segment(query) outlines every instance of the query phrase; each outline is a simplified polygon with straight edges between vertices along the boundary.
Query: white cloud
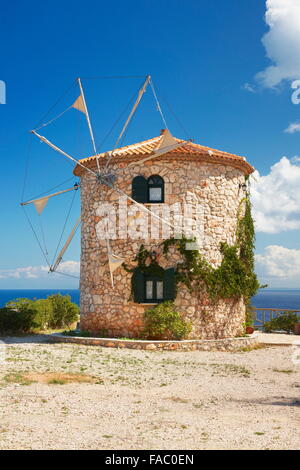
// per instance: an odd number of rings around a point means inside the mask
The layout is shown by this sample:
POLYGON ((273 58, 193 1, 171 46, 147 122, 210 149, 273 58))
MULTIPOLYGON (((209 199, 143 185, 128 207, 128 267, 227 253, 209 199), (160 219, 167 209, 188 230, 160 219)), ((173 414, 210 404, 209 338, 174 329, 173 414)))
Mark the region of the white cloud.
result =
POLYGON ((280 84, 283 80, 289 80, 291 81, 300 77, 300 4, 299 0, 266 0, 266 22, 269 27, 269 31, 263 36, 262 41, 266 51, 267 57, 272 61, 273 65, 268 66, 267 68, 256 75, 256 79, 264 86, 270 88, 275 87, 280 84))
POLYGON ((286 133, 292 134, 298 132, 300 132, 300 123, 298 122, 294 123, 292 123, 283 131, 286 133))
POLYGON ((250 83, 246 83, 244 84, 243 84, 241 88, 244 90, 245 90, 252 93, 256 93, 257 91, 255 87, 251 84, 250 83))
POLYGON ((255 256, 256 260, 256 266, 260 276, 263 276, 267 278, 277 278, 289 280, 295 280, 295 278, 300 277, 300 250, 286 248, 282 246, 275 245, 271 245, 266 247, 263 254, 258 254, 255 256))
MULTIPOLYGON (((42 266, 34 266, 22 267, 11 269, 0 269, 0 279, 7 279, 11 278, 20 279, 39 279, 46 278, 48 275, 49 267, 40 265, 42 266)), ((80 263, 76 261, 70 261, 66 261, 61 263, 59 267, 60 272, 72 275, 79 275, 80 269, 80 263)))
POLYGON ((280 161, 271 167, 270 173, 266 176, 262 176, 256 171, 252 177, 251 191, 253 206, 253 213, 257 231, 272 234, 292 230, 300 229, 300 168, 297 164, 299 157, 295 157, 291 160, 283 156, 280 161))

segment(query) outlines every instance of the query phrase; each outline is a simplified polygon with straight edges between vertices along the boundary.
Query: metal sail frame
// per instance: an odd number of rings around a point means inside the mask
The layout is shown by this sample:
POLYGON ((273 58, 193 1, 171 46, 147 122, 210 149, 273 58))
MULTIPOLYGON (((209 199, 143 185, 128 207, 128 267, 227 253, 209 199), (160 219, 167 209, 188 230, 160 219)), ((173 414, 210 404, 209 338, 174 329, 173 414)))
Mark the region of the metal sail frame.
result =
POLYGON ((53 264, 49 269, 49 272, 55 272, 57 269, 63 258, 64 253, 65 253, 69 246, 76 233, 77 229, 79 226, 81 222, 81 215, 77 220, 75 225, 72 230, 65 244, 61 250, 60 251, 55 262, 53 264))
POLYGON ((80 186, 79 185, 75 185, 71 188, 65 189, 52 194, 43 196, 38 198, 23 202, 20 203, 21 206, 25 206, 33 203, 33 204, 37 202, 42 201, 46 199, 52 198, 52 197, 60 195, 74 190, 78 190, 80 186))
MULTIPOLYGON (((94 151, 95 150, 98 173, 92 170, 48 140, 43 136, 37 133, 35 129, 30 132, 33 134, 43 142, 56 151, 98 178, 101 174, 100 171, 99 158, 97 155, 97 151, 92 127, 86 103, 83 89, 81 79, 77 78, 81 94, 94 151)), ((114 151, 124 134, 145 92, 147 87, 150 83, 156 102, 164 123, 166 123, 163 115, 155 92, 152 83, 150 75, 147 75, 145 81, 140 89, 136 100, 130 112, 118 138, 114 147, 113 151, 110 152, 109 157, 106 163, 105 169, 106 171, 114 151)), ((109 181, 102 178, 101 182, 137 206, 143 211, 155 218, 159 220, 163 223, 176 230, 174 226, 164 219, 133 199, 124 192, 109 181)), ((81 222, 81 217, 79 217, 66 242, 52 266, 48 267, 50 272, 55 272, 62 260, 64 255, 76 233, 77 229, 81 222)), ((154 154, 134 164, 140 164, 166 153, 172 149, 181 147, 188 144, 190 140, 169 146, 168 151, 166 147, 161 149, 161 153, 157 148, 157 154, 154 154)), ((47 196, 52 197, 70 191, 76 188, 72 188, 47 196)), ((110 253, 109 244, 109 239, 107 238, 107 246, 108 262, 110 253)), ((32 200, 20 204, 25 205, 35 202, 32 200)), ((112 286, 113 288, 113 278, 112 271, 110 270, 112 286)), ((48 197, 46 196, 38 199, 44 199, 48 197)))

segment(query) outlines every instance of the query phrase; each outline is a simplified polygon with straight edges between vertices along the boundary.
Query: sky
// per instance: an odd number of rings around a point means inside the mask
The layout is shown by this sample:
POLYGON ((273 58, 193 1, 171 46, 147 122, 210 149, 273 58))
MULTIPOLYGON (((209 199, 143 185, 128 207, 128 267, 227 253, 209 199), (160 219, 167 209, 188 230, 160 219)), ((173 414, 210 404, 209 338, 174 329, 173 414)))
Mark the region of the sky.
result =
MULTIPOLYGON (((244 156, 257 169, 251 182, 253 207, 256 224, 256 269, 261 281, 272 287, 298 288, 300 279, 300 90, 300 7, 299 0, 271 0, 256 2, 252 0, 215 0, 210 2, 202 0, 136 0, 105 2, 101 0, 40 2, 16 0, 12 2, 2 2, 0 21, 0 150, 2 176, 0 190, 1 229, 0 260, 0 288, 69 288, 78 286, 78 279, 47 272, 46 262, 32 232, 20 203, 59 185, 58 189, 72 187, 76 180, 72 175, 72 164, 30 135, 28 131, 67 109, 79 95, 75 79, 81 76, 93 125, 97 147, 100 151, 109 149, 113 144, 129 109, 128 105, 148 72, 152 76, 169 128, 176 137, 191 137, 198 143, 244 156), (6 86, 6 103, 2 104, 4 97, 4 82, 6 86), (110 135, 104 138, 121 115, 110 135)), ((48 203, 47 214, 39 218, 31 206, 25 210, 39 236, 49 249, 49 258, 53 258, 66 219, 69 214, 62 240, 66 238, 79 214, 79 194, 71 192, 48 203)), ((77 158, 89 155, 92 151, 84 115, 72 109, 39 132, 77 158)), ((151 94, 147 92, 127 133, 124 144, 129 144, 159 135, 162 124, 151 94)), ((60 268, 67 274, 78 276, 80 252, 80 240, 77 232, 60 268)))

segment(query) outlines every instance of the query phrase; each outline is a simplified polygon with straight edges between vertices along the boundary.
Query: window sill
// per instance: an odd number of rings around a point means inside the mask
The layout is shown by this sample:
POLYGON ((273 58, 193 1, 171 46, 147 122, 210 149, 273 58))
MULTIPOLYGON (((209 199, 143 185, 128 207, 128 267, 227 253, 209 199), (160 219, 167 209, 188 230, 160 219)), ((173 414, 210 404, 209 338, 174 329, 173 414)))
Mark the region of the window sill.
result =
POLYGON ((158 305, 160 302, 150 302, 152 303, 148 302, 145 302, 138 304, 144 306, 158 305))
POLYGON ((167 203, 165 202, 149 202, 147 203, 142 203, 146 206, 157 205, 167 205, 167 203))

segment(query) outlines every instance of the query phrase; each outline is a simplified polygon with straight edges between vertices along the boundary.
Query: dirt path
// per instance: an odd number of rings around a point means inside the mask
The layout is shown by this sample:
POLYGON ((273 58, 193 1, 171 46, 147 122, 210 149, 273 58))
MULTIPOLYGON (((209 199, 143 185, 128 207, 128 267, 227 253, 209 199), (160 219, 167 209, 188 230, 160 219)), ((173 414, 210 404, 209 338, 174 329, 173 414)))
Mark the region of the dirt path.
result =
POLYGON ((237 353, 205 352, 178 353, 174 352, 152 352, 129 350, 118 350, 68 344, 43 344, 43 338, 31 338, 11 339, 5 348, 6 361, 0 364, 0 449, 300 449, 300 365, 293 364, 291 347, 275 347, 237 353))

